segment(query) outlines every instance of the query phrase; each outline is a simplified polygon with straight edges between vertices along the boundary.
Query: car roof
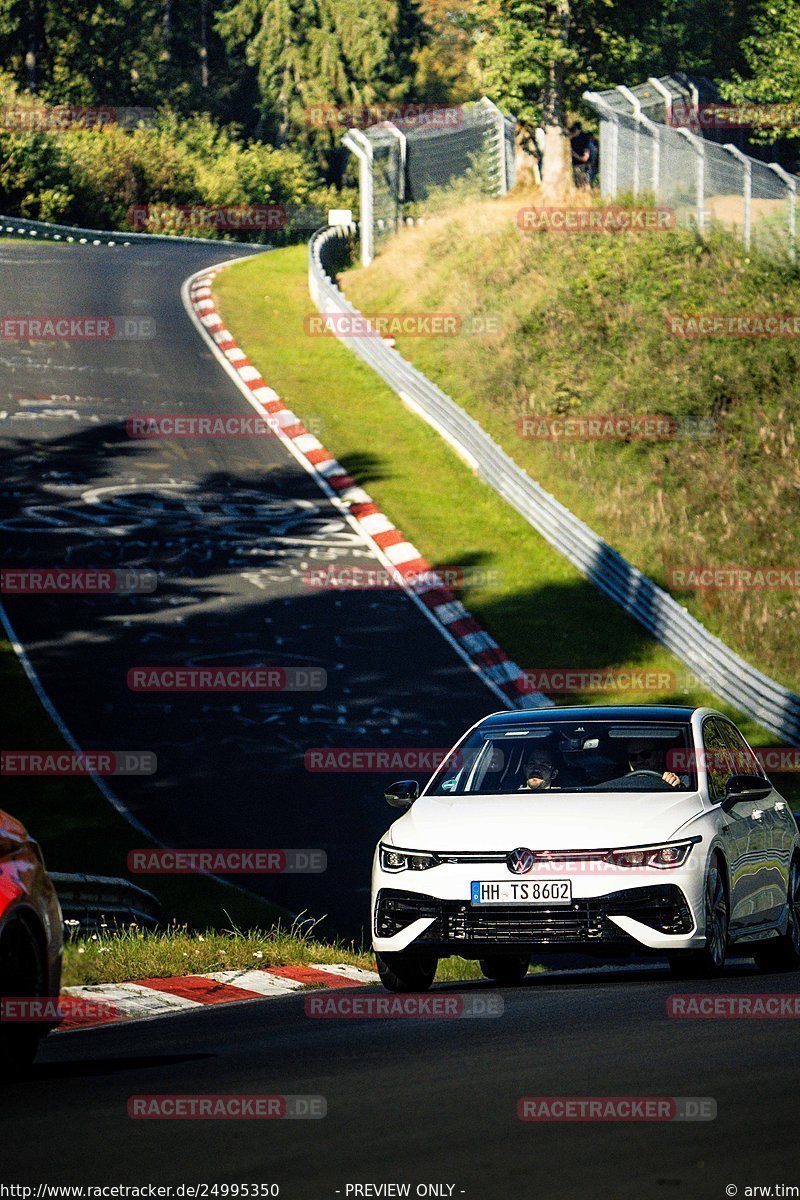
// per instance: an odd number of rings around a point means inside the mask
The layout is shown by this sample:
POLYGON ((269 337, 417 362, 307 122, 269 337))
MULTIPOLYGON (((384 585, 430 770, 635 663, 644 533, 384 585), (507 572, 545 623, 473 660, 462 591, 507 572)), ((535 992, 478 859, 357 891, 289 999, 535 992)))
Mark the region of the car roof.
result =
POLYGON ((623 706, 606 705, 602 706, 555 706, 547 709, 503 711, 490 714, 478 723, 479 728, 503 727, 551 722, 555 720, 585 721, 600 720, 632 720, 641 723, 677 720, 688 722, 697 709, 691 706, 667 705, 638 705, 623 706))

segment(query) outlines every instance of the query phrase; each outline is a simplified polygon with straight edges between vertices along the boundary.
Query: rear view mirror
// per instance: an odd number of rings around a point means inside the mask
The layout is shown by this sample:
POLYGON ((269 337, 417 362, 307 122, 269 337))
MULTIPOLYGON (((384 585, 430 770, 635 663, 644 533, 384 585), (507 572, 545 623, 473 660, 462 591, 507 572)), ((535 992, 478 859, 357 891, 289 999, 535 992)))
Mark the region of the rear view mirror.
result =
POLYGON ((384 792, 385 799, 388 804, 397 808, 409 808, 419 796, 419 783, 415 780, 402 780, 389 785, 384 792))

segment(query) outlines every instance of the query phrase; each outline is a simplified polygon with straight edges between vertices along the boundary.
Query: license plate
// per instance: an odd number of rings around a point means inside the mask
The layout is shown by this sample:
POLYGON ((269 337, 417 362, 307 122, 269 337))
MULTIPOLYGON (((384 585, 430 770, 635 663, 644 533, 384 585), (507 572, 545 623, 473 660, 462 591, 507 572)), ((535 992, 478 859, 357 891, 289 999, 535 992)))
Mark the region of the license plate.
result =
POLYGON ((478 880, 471 883, 471 901, 473 905, 510 904, 541 905, 563 905, 572 903, 572 889, 571 880, 528 880, 524 881, 483 882, 478 880))

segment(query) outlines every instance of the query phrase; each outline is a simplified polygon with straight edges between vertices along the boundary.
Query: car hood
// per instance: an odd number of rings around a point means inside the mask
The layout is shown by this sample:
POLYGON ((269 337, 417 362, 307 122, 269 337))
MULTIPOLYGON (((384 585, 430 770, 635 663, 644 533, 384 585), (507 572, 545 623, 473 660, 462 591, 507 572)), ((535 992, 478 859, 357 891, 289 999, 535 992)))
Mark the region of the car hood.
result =
POLYGON ((670 839, 682 825, 704 810, 699 793, 635 793, 629 792, 526 794, 447 797, 422 796, 391 828, 388 841, 404 848, 437 851, 508 851, 521 845, 536 850, 611 848, 654 843, 670 839))

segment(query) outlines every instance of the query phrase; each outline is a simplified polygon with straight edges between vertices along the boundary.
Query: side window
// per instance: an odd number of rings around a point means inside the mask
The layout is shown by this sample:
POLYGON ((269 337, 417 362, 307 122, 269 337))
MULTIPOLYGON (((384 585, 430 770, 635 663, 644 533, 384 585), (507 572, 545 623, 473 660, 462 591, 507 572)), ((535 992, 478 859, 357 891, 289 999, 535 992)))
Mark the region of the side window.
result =
POLYGON ((726 743, 733 753, 735 769, 737 773, 765 775, 755 756, 738 730, 732 723, 725 721, 719 723, 726 743))
POLYGON ((703 746, 705 753, 705 765, 708 773, 710 797, 713 801, 720 802, 726 794, 728 780, 733 772, 733 756, 718 722, 713 718, 705 721, 703 725, 703 746))

